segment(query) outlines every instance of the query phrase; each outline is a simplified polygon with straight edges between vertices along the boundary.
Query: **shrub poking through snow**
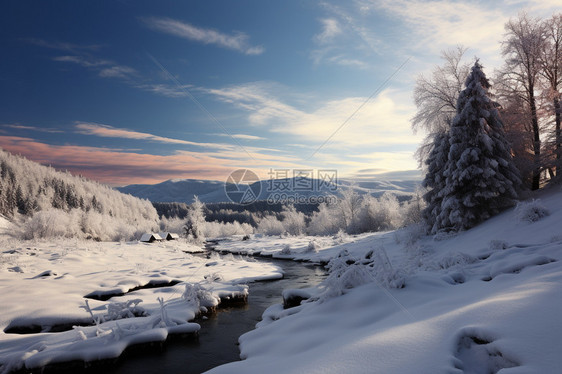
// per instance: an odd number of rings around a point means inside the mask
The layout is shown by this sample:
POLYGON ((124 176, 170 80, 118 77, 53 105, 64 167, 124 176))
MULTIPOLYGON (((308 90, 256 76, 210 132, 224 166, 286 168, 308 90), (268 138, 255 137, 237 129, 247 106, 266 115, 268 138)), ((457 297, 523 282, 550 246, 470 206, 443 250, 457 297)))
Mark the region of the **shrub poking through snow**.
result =
POLYGON ((390 262, 385 250, 382 246, 368 252, 363 258, 359 259, 354 258, 348 251, 344 249, 334 258, 328 263, 327 267, 329 271, 329 275, 321 285, 324 291, 317 297, 322 300, 341 295, 347 292, 347 290, 357 287, 361 285, 373 282, 378 286, 388 288, 403 288, 405 285, 405 278, 402 270, 395 270, 390 262))
POLYGON ((456 266, 462 268, 469 264, 476 262, 476 258, 467 254, 459 252, 453 253, 448 253, 440 259, 437 263, 438 268, 445 269, 456 266))
POLYGON ((284 255, 290 255, 291 253, 291 246, 288 244, 286 244, 283 248, 280 253, 284 255))
POLYGON ((534 199, 528 202, 522 202, 518 203, 515 212, 517 220, 523 222, 530 222, 530 223, 538 221, 546 216, 550 215, 549 210, 545 207, 542 204, 538 199, 536 200, 534 199))
MULTIPOLYGON (((196 283, 186 283, 184 292, 182 297, 188 304, 192 305, 198 309, 217 306, 221 300, 219 298, 212 295, 212 293, 203 288, 200 284, 196 283)), ((210 279, 207 279, 207 283, 211 281, 210 279)))
POLYGON ((102 317, 104 322, 126 318, 132 318, 140 316, 146 316, 146 311, 141 307, 137 305, 143 301, 140 299, 133 299, 123 302, 113 302, 107 305, 107 314, 102 317))
POLYGON ((311 240, 308 245, 306 251, 306 252, 311 253, 318 253, 320 248, 320 246, 315 240, 311 240))
POLYGON ((509 245, 506 241, 500 240, 491 240, 489 244, 489 248, 493 250, 503 250, 508 248, 509 246, 509 245))

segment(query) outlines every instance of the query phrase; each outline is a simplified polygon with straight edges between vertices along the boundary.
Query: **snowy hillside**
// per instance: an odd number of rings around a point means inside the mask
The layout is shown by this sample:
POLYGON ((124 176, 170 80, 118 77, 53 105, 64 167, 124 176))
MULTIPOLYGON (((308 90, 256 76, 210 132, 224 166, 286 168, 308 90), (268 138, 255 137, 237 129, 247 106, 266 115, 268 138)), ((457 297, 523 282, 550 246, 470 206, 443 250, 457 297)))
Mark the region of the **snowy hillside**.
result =
POLYGON ((562 325, 560 321, 562 308, 562 191, 546 191, 541 194, 540 201, 523 203, 516 209, 511 209, 468 231, 447 237, 419 237, 413 229, 355 237, 315 239, 316 245, 307 244, 307 239, 277 238, 268 244, 268 238, 256 238, 244 244, 225 243, 218 249, 239 252, 263 252, 274 256, 324 262, 330 260, 331 275, 321 288, 302 291, 285 291, 286 295, 295 294, 313 299, 289 310, 275 304, 267 310, 257 329, 240 337, 242 361, 218 367, 211 373, 245 373, 249 372, 292 373, 559 373, 562 366, 562 325))
MULTIPOLYGON (((225 190, 225 182, 189 179, 173 179, 161 183, 152 185, 140 184, 117 187, 118 191, 155 202, 184 202, 189 204, 193 202, 194 196, 198 196, 203 203, 226 202, 230 201, 225 190)), ((370 194, 376 197, 381 196, 384 192, 388 191, 400 196, 409 196, 414 192, 420 180, 365 180, 355 182, 347 179, 340 179, 338 182, 338 188, 343 189, 353 188, 360 194, 370 194)), ((271 180, 265 180, 258 182, 261 186, 257 189, 261 191, 258 200, 264 200, 277 191, 271 191, 270 184, 271 180)), ((317 191, 299 191, 298 194, 302 196, 316 195, 317 191)), ((320 195, 324 195, 332 192, 325 189, 321 191, 320 195)), ((317 185, 313 180, 310 185, 317 185)))
POLYGON ((24 221, 19 234, 25 238, 52 237, 58 236, 92 238, 100 240, 111 240, 128 239, 156 227, 158 217, 156 211, 150 202, 117 191, 103 184, 51 168, 9 153, 0 149, 0 214, 10 220, 24 221))

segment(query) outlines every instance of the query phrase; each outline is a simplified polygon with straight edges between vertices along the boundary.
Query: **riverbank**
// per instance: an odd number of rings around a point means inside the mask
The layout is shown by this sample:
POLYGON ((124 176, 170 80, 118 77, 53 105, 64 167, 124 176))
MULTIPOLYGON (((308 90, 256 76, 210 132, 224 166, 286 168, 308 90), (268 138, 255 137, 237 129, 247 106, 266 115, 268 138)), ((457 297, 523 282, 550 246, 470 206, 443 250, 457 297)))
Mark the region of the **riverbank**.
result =
POLYGON ((245 333, 254 329, 257 323, 262 320, 262 315, 268 307, 283 303, 282 290, 315 286, 325 278, 326 273, 321 267, 308 265, 296 262, 255 258, 261 264, 271 264, 283 268, 284 278, 265 282, 253 282, 249 284, 249 292, 247 304, 219 310, 216 314, 210 315, 208 319, 198 319, 197 323, 201 326, 197 339, 192 340, 176 341, 168 345, 161 351, 156 350, 124 359, 104 370, 105 374, 132 374, 162 372, 169 373, 196 374, 204 372, 220 365, 240 360, 239 337, 245 333))
POLYGON ((201 250, 186 247, 187 243, 173 242, 147 244, 135 242, 125 243, 111 243, 69 240, 39 241, 19 241, 2 237, 2 251, 0 255, 0 293, 2 297, 0 305, 0 373, 6 373, 22 369, 31 370, 65 362, 77 366, 87 366, 94 362, 110 361, 120 356, 130 347, 152 346, 158 349, 170 336, 196 334, 200 329, 200 324, 191 322, 199 313, 204 313, 217 306, 222 300, 245 299, 248 295, 248 281, 279 279, 283 277, 280 267, 231 256, 200 258, 184 252, 201 250))
POLYGON ((562 192, 551 191, 540 195, 541 201, 524 203, 517 209, 511 209, 468 231, 453 235, 425 236, 411 228, 368 236, 335 246, 318 249, 318 253, 306 253, 305 238, 289 238, 263 238, 242 245, 272 256, 293 255, 295 259, 314 261, 332 259, 333 276, 321 292, 299 306, 285 310, 279 303, 267 309, 256 329, 240 337, 240 349, 243 360, 214 368, 210 373, 354 373, 497 373, 556 373, 562 365, 562 358, 559 354, 562 332, 562 326, 559 322, 562 298, 562 192), (539 216, 532 214, 539 205, 549 214, 539 216), (266 244, 268 240, 275 244, 274 250, 266 244))

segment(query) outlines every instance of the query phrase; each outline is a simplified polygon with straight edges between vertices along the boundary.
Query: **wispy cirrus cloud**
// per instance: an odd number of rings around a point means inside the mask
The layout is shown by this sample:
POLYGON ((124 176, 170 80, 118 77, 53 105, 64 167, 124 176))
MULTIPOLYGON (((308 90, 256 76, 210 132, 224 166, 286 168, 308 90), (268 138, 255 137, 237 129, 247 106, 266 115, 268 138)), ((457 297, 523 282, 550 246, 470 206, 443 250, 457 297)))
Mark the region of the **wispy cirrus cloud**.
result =
POLYGON ((504 24, 512 14, 506 14, 504 9, 497 8, 493 2, 452 2, 445 0, 432 0, 428 1, 414 0, 382 0, 372 1, 366 0, 361 2, 363 6, 362 10, 363 14, 383 11, 395 18, 405 26, 416 33, 416 42, 409 46, 425 50, 431 50, 436 53, 450 46, 463 45, 474 47, 486 52, 499 51, 499 42, 503 36, 504 30, 504 24))
POLYGON ((2 127, 14 129, 19 130, 26 130, 43 132, 52 133, 62 133, 65 132, 59 129, 42 127, 14 124, 3 124, 2 127))
POLYGON ((83 67, 95 70, 100 77, 109 78, 113 78, 130 79, 138 74, 134 68, 128 66, 116 64, 116 63, 110 60, 100 59, 86 55, 66 55, 64 56, 57 56, 53 58, 54 61, 61 62, 65 62, 77 64, 83 67))
POLYGON ((199 42, 205 44, 212 44, 224 48, 238 51, 248 55, 257 55, 262 54, 265 50, 263 46, 252 46, 249 42, 249 37, 246 33, 238 32, 231 34, 227 34, 213 29, 198 27, 186 22, 164 17, 144 17, 140 20, 147 25, 151 29, 179 37, 187 40, 199 42))
POLYGON ((62 56, 57 56, 53 58, 53 61, 62 62, 69 62, 77 64, 88 68, 92 68, 105 66, 114 64, 109 60, 100 59, 92 58, 87 58, 83 56, 73 55, 64 55, 62 56))
POLYGON ((315 42, 316 46, 310 53, 310 57, 316 65, 323 63, 333 65, 364 69, 369 68, 368 64, 357 56, 364 56, 364 44, 368 44, 372 50, 374 42, 367 35, 366 28, 357 25, 356 21, 337 6, 324 3, 324 7, 330 10, 333 16, 326 18, 320 19, 321 28, 319 32, 313 36, 312 40, 315 42))
POLYGON ((150 84, 140 84, 136 86, 136 87, 145 91, 151 92, 158 95, 173 98, 178 98, 189 97, 186 91, 194 87, 191 85, 174 85, 159 83, 152 83, 150 84))
POLYGON ((152 134, 127 129, 117 128, 103 124, 87 122, 78 122, 74 125, 78 133, 86 135, 92 135, 101 137, 118 138, 142 140, 171 144, 195 146, 207 148, 215 148, 228 149, 235 148, 232 145, 219 143, 203 143, 165 137, 152 134))
POLYGON ((266 138, 258 136, 245 134, 232 134, 219 133, 215 134, 212 134, 216 136, 227 137, 231 137, 236 139, 249 140, 265 140, 266 138))
POLYGON ((319 42, 319 43, 323 44, 327 43, 331 41, 338 35, 342 33, 342 30, 337 20, 333 18, 327 18, 325 19, 321 19, 322 28, 321 32, 314 36, 315 41, 319 42))
POLYGON ((83 45, 79 44, 57 41, 47 41, 43 39, 37 38, 24 38, 22 40, 28 43, 38 46, 51 49, 56 49, 56 50, 72 52, 77 51, 95 51, 101 49, 103 45, 93 44, 83 45))

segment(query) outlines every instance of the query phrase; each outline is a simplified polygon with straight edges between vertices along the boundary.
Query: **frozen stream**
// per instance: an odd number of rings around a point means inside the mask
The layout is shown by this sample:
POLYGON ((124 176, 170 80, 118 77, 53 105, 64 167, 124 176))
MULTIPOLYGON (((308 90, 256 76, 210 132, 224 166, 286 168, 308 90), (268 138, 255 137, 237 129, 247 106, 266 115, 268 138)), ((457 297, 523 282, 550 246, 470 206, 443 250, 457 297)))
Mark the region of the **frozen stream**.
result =
POLYGON ((268 259, 257 257, 257 261, 272 263, 281 267, 284 272, 284 278, 280 280, 250 283, 250 292, 247 305, 220 309, 217 314, 206 320, 197 320, 201 327, 198 339, 174 341, 168 344, 162 352, 153 353, 144 351, 140 354, 132 355, 121 360, 115 366, 107 368, 104 372, 117 374, 132 373, 180 373, 184 374, 195 373, 200 373, 222 364, 239 360, 238 336, 253 329, 267 307, 277 303, 282 303, 281 293, 285 289, 310 287, 318 284, 325 278, 325 272, 322 267, 292 261, 268 259))

